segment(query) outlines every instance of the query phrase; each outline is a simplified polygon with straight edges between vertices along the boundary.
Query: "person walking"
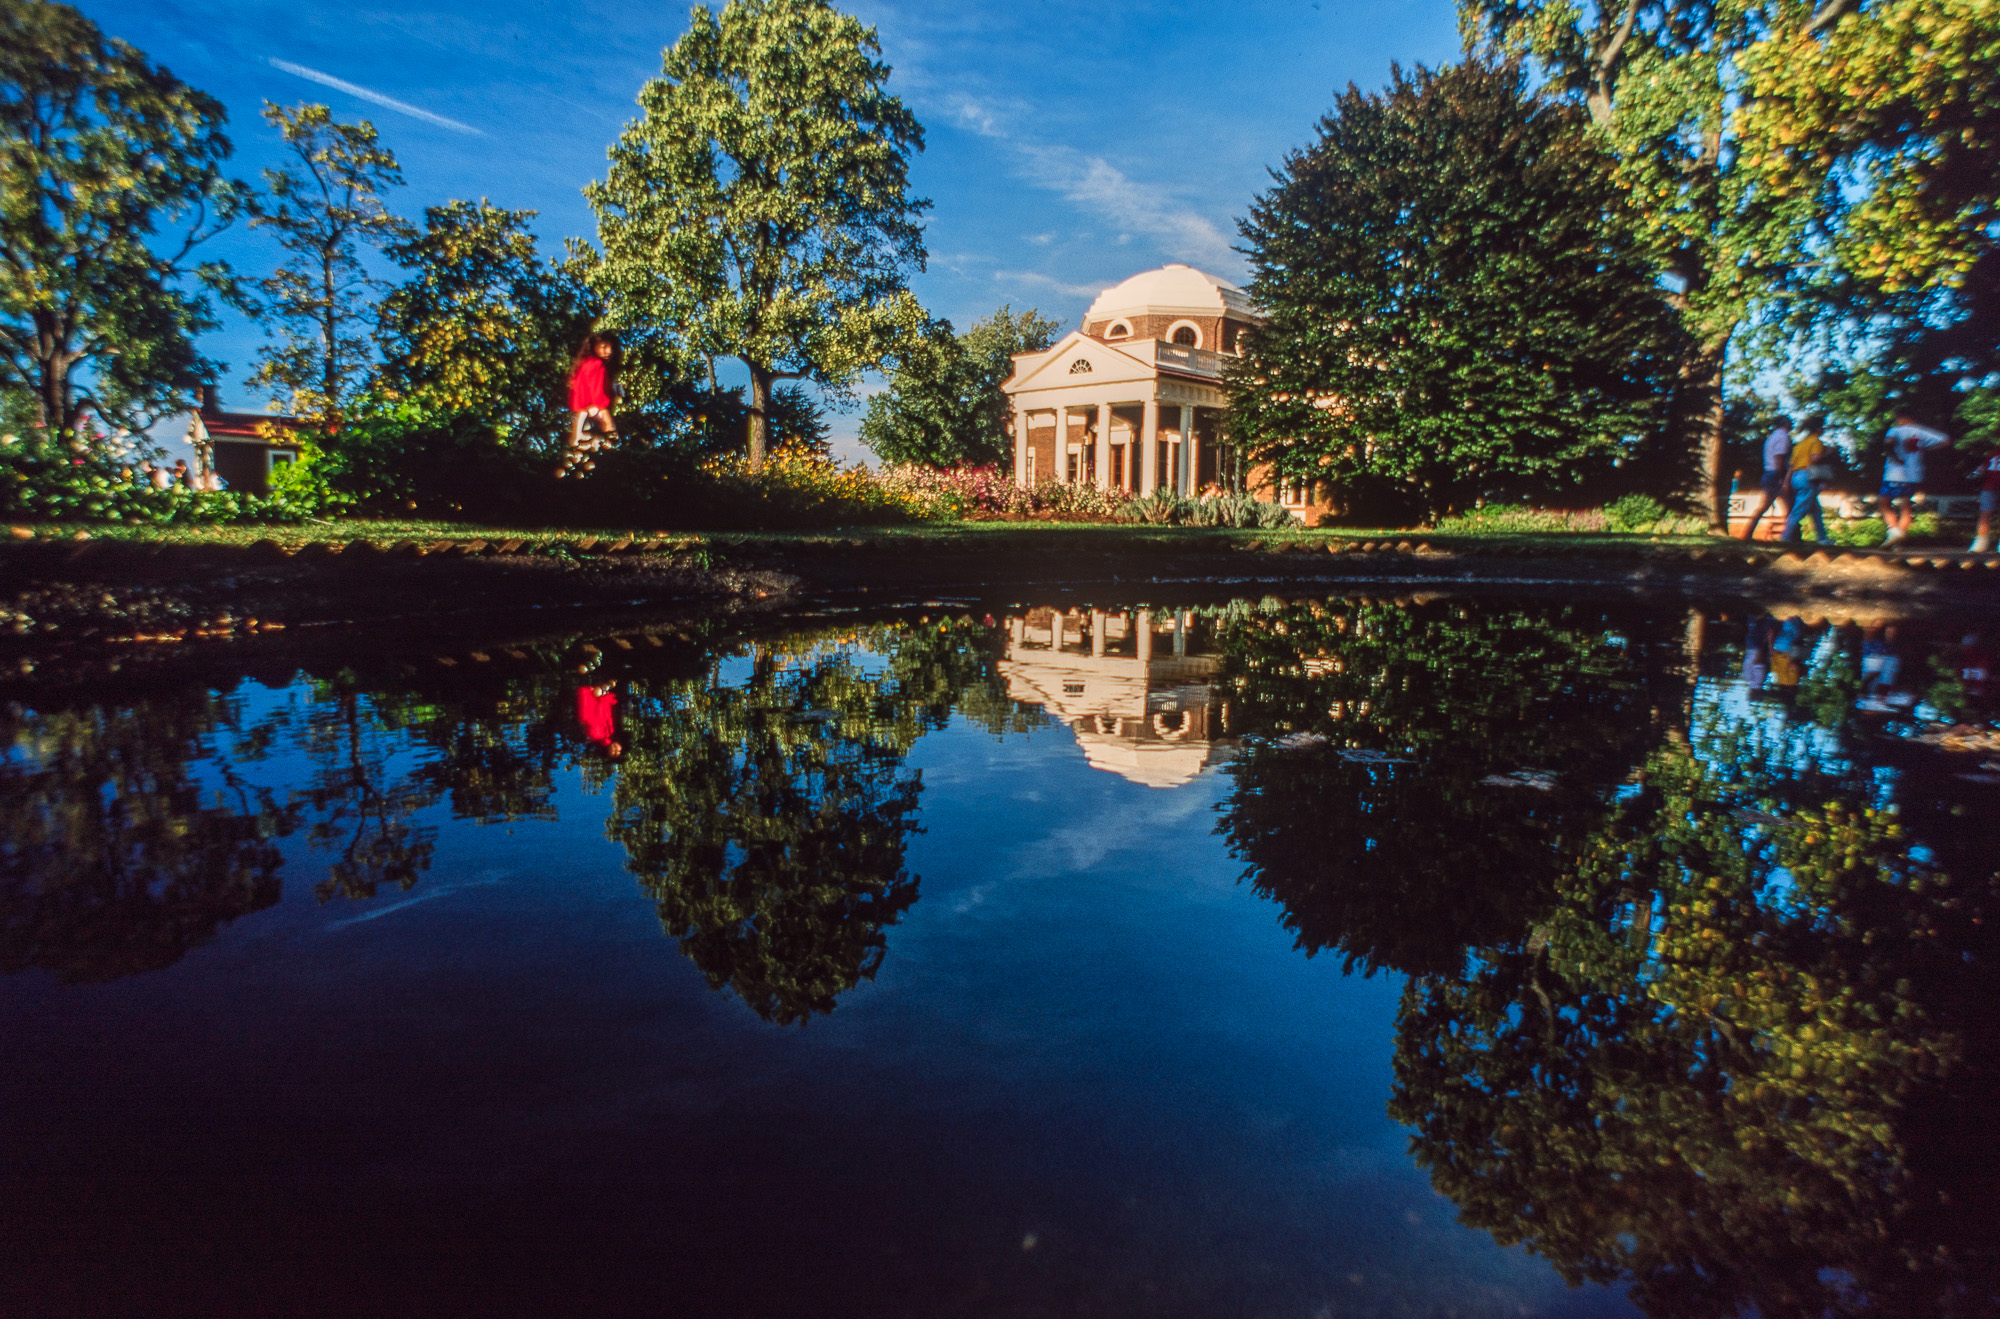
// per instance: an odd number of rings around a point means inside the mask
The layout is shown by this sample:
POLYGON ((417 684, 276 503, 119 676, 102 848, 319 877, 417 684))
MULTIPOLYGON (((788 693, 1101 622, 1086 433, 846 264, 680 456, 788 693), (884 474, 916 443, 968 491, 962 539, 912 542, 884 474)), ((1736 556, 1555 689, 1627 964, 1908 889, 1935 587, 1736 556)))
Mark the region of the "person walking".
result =
POLYGON ((618 346, 612 334, 594 332, 586 337, 574 363, 569 385, 572 431, 563 461, 556 474, 560 477, 589 473, 594 466, 594 455, 608 447, 617 435, 613 416, 612 359, 618 346), (594 434, 588 429, 592 422, 599 428, 594 434))
POLYGON ((1884 544, 1895 544, 1908 534, 1914 519, 1914 499, 1920 493, 1924 477, 1924 450, 1941 446, 1950 441, 1946 434, 1916 422, 1907 410, 1898 410, 1886 435, 1886 454, 1880 494, 1882 517, 1889 530, 1884 544))
POLYGON ((1807 418, 1791 448, 1788 471, 1790 503, 1781 539, 1786 542, 1796 541, 1803 518, 1809 513, 1813 521, 1817 541, 1824 545, 1829 539, 1818 497, 1819 491, 1832 475, 1824 460, 1826 451, 1820 437, 1824 422, 1822 416, 1807 418))
POLYGON ((1990 446, 1975 475, 1981 476, 1976 533, 1970 548, 1972 552, 1985 552, 1993 548, 1992 521, 1996 508, 2000 508, 2000 443, 1990 446))
POLYGON ((1742 534, 1744 541, 1752 540, 1757 526, 1764 515, 1788 490, 1790 457, 1792 446, 1790 417, 1780 416, 1774 429, 1763 445, 1761 484, 1761 501, 1742 534))

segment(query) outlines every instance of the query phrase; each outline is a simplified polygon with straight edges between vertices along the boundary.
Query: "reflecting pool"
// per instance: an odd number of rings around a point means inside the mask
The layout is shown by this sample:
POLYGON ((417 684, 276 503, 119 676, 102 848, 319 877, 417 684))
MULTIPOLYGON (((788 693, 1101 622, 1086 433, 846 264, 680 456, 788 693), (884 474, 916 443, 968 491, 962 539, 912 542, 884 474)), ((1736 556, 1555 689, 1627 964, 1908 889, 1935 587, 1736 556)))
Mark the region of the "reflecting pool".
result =
POLYGON ((0 1315, 424 1314, 1073 1316, 1984 1314, 1997 1305, 2000 1207, 2000 716, 1991 621, 1778 617, 1753 607, 1361 597, 814 617, 733 630, 718 622, 246 674, 220 666, 199 685, 136 677, 83 695, 15 684, 0 699, 0 1315))

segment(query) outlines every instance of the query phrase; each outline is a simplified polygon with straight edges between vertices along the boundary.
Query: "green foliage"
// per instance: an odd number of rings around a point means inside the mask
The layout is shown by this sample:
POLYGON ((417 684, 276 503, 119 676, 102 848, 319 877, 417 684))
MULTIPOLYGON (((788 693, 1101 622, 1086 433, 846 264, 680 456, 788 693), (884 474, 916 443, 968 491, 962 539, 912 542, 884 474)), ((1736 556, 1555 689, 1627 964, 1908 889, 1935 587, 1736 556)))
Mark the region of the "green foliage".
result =
POLYGON ((160 491, 145 480, 133 457, 114 455, 101 446, 78 451, 74 446, 32 442, 0 443, 0 516, 26 521, 125 523, 147 525, 233 523, 290 523, 319 512, 321 505, 308 487, 279 489, 264 497, 241 492, 195 492, 178 485, 160 491))
POLYGON ((697 5, 685 35, 663 54, 662 74, 640 92, 641 115, 612 146, 609 177, 585 190, 599 223, 602 258, 589 266, 588 279, 606 300, 611 327, 672 326, 686 361, 736 355, 751 372, 750 462, 754 473, 764 461, 771 387, 779 380, 805 377, 828 389, 845 389, 924 322, 905 286, 905 271, 925 261, 919 219, 927 204, 908 196, 908 159, 922 147, 922 129, 901 102, 883 89, 889 75, 872 30, 818 0, 730 0, 719 13, 697 5))
POLYGON ((175 393, 213 367, 195 350, 194 335, 214 325, 208 293, 236 296, 227 268, 219 263, 190 265, 192 250, 227 224, 239 209, 243 191, 220 174, 230 150, 221 103, 189 87, 67 5, 34 0, 0 0, 0 274, 0 391, 27 390, 39 403, 39 420, 55 435, 74 430, 85 407, 134 430, 171 407, 175 393))
POLYGON ((530 513, 538 498, 546 500, 554 483, 532 447, 513 443, 510 434, 482 414, 438 408, 416 397, 391 400, 372 394, 355 400, 353 413, 339 429, 318 436, 297 481, 363 513, 417 512, 429 517, 468 511, 492 518, 530 513))
POLYGON ((558 457, 569 425, 567 382, 575 350, 589 331, 600 309, 566 264, 542 261, 529 225, 536 212, 503 210, 482 199, 479 203, 456 201, 426 209, 424 229, 387 244, 384 252, 410 272, 408 280, 383 298, 379 325, 384 359, 380 375, 382 391, 444 412, 477 415, 551 461, 558 457))
POLYGON ((1621 497, 1606 506, 1605 513, 1612 526, 1620 531, 1639 532, 1655 530, 1669 515, 1669 511, 1658 500, 1646 495, 1632 494, 1621 497))
POLYGON ((1518 68, 1472 63, 1435 72, 1396 73, 1386 94, 1343 93, 1311 148, 1291 156, 1244 226, 1255 274, 1250 290, 1271 317, 1232 371, 1231 434, 1237 444, 1284 476, 1331 483, 1344 503, 1378 515, 1381 504, 1407 500, 1432 518, 1498 492, 1558 488, 1606 473, 1657 429, 1683 355, 1680 336, 1606 159, 1573 108, 1528 97, 1518 68))
POLYGON ((362 266, 357 246, 416 241, 409 226, 388 212, 381 193, 404 183, 399 165, 370 122, 340 124, 325 105, 304 104, 288 109, 266 102, 264 118, 279 130, 295 164, 263 171, 270 200, 259 204, 250 224, 271 232, 288 257, 260 286, 276 340, 260 353, 253 383, 273 390, 273 399, 294 414, 318 422, 338 422, 368 380, 377 355, 370 334, 376 319, 373 298, 380 285, 362 266))
POLYGON ((885 463, 942 466, 1008 464, 1012 454, 1010 406, 1001 386, 1012 375, 1014 355, 1047 349, 1062 324, 1042 317, 1034 308, 1016 314, 1005 304, 960 336, 947 321, 932 322, 923 335, 901 351, 884 392, 871 396, 861 428, 861 441, 885 463))

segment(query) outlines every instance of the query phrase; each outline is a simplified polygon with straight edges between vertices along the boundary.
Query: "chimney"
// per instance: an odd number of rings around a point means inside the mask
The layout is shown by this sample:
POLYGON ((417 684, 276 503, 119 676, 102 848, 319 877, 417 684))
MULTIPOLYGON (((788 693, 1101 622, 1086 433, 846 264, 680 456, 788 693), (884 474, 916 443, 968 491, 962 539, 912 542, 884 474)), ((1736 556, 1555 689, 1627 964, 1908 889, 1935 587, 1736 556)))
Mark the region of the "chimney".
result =
POLYGON ((212 382, 206 382, 201 385, 199 390, 200 410, 204 413, 212 414, 220 411, 219 390, 216 384, 212 382))

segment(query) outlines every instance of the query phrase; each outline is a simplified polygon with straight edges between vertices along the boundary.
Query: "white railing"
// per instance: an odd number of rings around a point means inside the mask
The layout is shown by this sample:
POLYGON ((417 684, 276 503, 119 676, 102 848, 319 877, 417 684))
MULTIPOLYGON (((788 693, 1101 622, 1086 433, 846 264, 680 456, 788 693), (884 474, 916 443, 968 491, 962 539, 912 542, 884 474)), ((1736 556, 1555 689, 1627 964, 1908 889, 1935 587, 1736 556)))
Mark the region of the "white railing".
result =
POLYGON ((1156 365, 1215 378, 1221 377, 1224 355, 1218 352, 1169 342, 1164 340, 1154 340, 1156 365))

